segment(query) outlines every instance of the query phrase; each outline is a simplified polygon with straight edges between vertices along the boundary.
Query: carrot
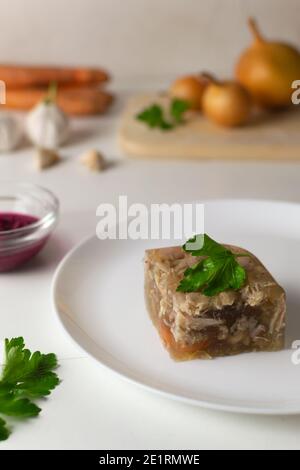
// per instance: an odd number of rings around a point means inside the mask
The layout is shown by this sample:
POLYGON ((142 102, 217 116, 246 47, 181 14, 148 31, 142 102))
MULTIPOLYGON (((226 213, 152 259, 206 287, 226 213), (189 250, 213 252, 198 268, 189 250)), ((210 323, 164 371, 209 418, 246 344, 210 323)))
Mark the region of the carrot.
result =
MULTIPOLYGON (((60 107, 68 114, 80 116, 99 114, 105 112, 112 100, 112 95, 106 92, 102 91, 100 87, 95 85, 81 87, 75 86, 61 87, 58 89, 57 102, 60 107)), ((43 87, 33 87, 35 88, 13 89, 7 89, 6 94, 6 102, 5 106, 10 109, 22 110, 24 111, 29 110, 32 108, 46 96, 47 88, 43 87)))
POLYGON ((109 74, 102 69, 92 68, 53 67, 39 67, 18 65, 0 64, 0 80, 4 82, 8 88, 18 88, 40 86, 45 86, 52 82, 56 82, 60 85, 61 84, 75 83, 82 84, 101 83, 109 80, 109 74))
POLYGON ((170 329, 162 320, 159 325, 159 332, 165 346, 175 357, 182 358, 185 356, 194 354, 205 350, 208 345, 208 341, 204 340, 190 345, 177 343, 176 342, 170 329))

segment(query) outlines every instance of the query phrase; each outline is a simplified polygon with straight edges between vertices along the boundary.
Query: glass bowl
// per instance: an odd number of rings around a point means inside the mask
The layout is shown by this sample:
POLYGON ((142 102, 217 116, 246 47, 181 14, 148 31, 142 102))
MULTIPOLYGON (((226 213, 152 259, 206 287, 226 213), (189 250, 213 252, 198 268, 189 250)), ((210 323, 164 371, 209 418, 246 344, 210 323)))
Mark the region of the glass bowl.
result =
POLYGON ((0 272, 4 272, 16 269, 37 255, 45 245, 48 240, 58 221, 59 207, 58 199, 49 191, 43 188, 33 184, 11 181, 0 181, 0 272))

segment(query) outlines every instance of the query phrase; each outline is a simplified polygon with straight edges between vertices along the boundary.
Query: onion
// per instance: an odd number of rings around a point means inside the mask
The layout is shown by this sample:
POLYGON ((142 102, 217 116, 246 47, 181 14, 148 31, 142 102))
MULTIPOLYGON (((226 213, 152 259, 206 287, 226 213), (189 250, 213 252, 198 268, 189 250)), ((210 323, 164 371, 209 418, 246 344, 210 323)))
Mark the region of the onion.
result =
POLYGON ((196 110, 201 109, 202 105, 202 99, 204 91, 207 85, 207 80, 201 77, 191 75, 179 78, 171 85, 169 93, 172 98, 177 98, 186 101, 190 105, 190 109, 196 110))
POLYGON ((229 81, 219 82, 215 80, 209 84, 203 96, 202 105, 203 112, 211 120, 220 125, 228 127, 232 127, 244 125, 248 120, 250 116, 252 104, 251 99, 247 91, 239 84, 233 81, 229 81))

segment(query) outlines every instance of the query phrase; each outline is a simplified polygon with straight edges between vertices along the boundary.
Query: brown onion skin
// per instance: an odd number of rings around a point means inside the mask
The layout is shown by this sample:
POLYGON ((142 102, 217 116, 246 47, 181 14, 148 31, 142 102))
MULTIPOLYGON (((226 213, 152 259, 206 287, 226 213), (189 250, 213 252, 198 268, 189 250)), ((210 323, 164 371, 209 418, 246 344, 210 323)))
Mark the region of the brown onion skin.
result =
POLYGON ((191 109, 196 110, 200 110, 202 106, 202 100, 203 94, 207 85, 207 80, 201 78, 201 76, 188 75, 177 79, 173 83, 170 88, 169 93, 172 98, 177 98, 185 101, 189 103, 191 109))
POLYGON ((251 98, 247 91, 239 84, 233 81, 226 81, 222 82, 212 82, 205 91, 202 101, 202 109, 204 114, 212 121, 222 126, 229 127, 235 127, 245 125, 248 121, 251 115, 252 103, 251 98))
POLYGON ((300 54, 298 50, 290 45, 278 42, 272 42, 267 40, 262 37, 253 19, 249 19, 249 24, 254 37, 254 41, 252 45, 242 53, 236 65, 235 74, 237 79, 249 92, 254 100, 260 107, 268 109, 273 109, 286 107, 291 105, 292 87, 293 81, 300 78, 300 54))

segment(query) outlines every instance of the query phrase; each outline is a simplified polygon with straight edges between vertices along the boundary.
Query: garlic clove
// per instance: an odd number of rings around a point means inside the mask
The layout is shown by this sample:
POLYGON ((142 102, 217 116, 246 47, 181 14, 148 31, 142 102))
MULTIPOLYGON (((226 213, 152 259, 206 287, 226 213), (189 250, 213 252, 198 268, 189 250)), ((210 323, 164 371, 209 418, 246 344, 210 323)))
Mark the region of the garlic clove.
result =
POLYGON ((85 166, 92 171, 96 172, 100 172, 104 170, 106 165, 106 162, 104 157, 101 153, 94 149, 93 149, 84 153, 80 158, 81 163, 85 166))
POLYGON ((37 148, 35 152, 35 165, 38 170, 42 170, 50 167, 58 163, 61 159, 59 155, 56 151, 51 150, 42 148, 37 148))
POLYGON ((57 106, 55 102, 40 102, 28 115, 26 125, 27 134, 32 143, 37 146, 46 149, 54 150, 60 147, 64 143, 65 143, 69 136, 69 119, 63 111, 57 106))
POLYGON ((11 151, 15 149, 19 144, 22 138, 22 131, 20 123, 17 118, 10 114, 6 113, 0 113, 0 152, 11 151))

